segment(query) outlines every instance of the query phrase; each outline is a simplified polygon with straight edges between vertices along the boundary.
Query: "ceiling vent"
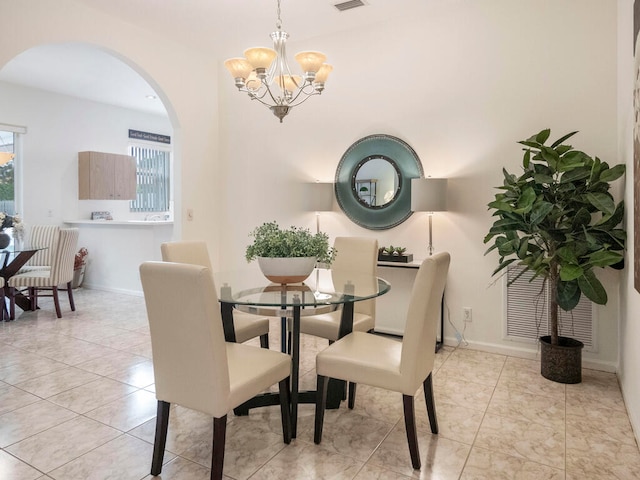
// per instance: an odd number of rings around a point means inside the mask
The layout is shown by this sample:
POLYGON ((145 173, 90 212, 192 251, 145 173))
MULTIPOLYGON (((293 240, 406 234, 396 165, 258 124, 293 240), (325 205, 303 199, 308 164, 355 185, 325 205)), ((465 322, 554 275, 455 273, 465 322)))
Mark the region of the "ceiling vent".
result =
POLYGON ((344 11, 359 7, 365 6, 365 3, 361 0, 350 0, 335 4, 334 3, 335 8, 339 10, 340 11, 344 11))

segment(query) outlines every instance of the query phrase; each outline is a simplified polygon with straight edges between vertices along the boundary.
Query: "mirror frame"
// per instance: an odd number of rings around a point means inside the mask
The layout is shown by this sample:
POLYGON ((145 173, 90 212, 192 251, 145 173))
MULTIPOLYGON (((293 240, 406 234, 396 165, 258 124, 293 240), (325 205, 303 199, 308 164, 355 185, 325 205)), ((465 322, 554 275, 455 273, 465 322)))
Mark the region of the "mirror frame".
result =
POLYGON ((411 179, 423 177, 422 165, 418 156, 411 146, 399 138, 384 134, 375 134, 361 138, 349 147, 342 157, 336 170, 335 183, 335 194, 339 205, 349 219, 362 227, 373 230, 380 230, 392 228, 400 224, 411 216, 411 179), (397 194, 393 200, 385 205, 373 208, 364 205, 358 198, 352 187, 355 182, 358 167, 367 159, 382 158, 391 161, 399 176, 399 186, 397 194))

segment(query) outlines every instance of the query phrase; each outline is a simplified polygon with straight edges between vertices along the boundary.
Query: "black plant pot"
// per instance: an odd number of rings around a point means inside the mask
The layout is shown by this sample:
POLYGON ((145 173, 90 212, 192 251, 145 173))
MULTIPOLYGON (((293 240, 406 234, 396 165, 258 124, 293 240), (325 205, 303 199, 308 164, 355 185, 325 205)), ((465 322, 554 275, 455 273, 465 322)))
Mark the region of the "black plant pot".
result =
POLYGON ((581 375, 582 371, 581 358, 581 354, 584 344, 577 340, 567 337, 559 337, 559 345, 552 345, 550 336, 540 336, 541 352, 541 373, 543 377, 555 382, 567 384, 572 384, 581 383, 581 375))

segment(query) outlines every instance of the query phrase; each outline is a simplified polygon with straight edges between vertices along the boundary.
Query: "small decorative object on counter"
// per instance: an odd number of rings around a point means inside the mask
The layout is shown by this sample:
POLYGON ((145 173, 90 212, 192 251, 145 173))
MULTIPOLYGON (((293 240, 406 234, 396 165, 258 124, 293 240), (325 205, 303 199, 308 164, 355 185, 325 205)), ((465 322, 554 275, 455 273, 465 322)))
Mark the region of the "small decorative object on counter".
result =
POLYGON ((395 247, 392 245, 388 247, 380 247, 378 250, 378 261, 383 261, 404 263, 408 263, 413 261, 413 254, 405 253, 407 248, 401 247, 395 247))
POLYGON ((87 262, 86 258, 88 254, 88 250, 83 246, 75 255, 74 262, 74 274, 72 282, 72 288, 74 289, 79 288, 82 284, 84 277, 87 262))
POLYGON ((113 220, 111 213, 108 211, 93 211, 91 214, 91 220, 113 220))

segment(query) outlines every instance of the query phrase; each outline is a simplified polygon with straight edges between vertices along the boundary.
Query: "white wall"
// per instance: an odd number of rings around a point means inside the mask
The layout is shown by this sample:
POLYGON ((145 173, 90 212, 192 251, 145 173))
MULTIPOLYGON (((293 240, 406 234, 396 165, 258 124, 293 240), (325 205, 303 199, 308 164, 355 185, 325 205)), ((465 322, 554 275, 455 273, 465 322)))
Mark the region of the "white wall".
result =
POLYGON ((618 122, 620 158, 625 160, 627 171, 624 196, 627 207, 626 225, 629 242, 626 261, 627 265, 621 287, 621 316, 619 342, 620 346, 620 357, 618 376, 630 419, 637 439, 640 437, 640 378, 637 373, 640 369, 640 351, 637 346, 637 342, 640 337, 640 319, 637 314, 640 310, 640 295, 634 288, 633 268, 635 255, 633 247, 634 229, 634 216, 640 215, 633 203, 633 134, 634 120, 633 99, 634 81, 637 67, 634 63, 633 44, 633 0, 618 0, 618 103, 619 111, 618 122))
MULTIPOLYGON (((452 260, 446 298, 453 320, 461 331, 462 306, 473 308, 473 321, 464 333, 473 346, 502 351, 524 348, 534 354, 530 346, 503 340, 501 283, 492 287, 491 273, 497 264, 497 256, 484 257, 485 246, 482 241, 492 222, 486 207, 502 181, 502 166, 517 173, 522 156, 518 141, 550 126, 554 138, 573 130, 581 130, 572 143, 576 146, 615 164, 617 160, 616 105, 616 4, 600 0, 535 1, 485 0, 477 1, 426 2, 420 16, 293 44, 289 52, 313 48, 324 52, 335 68, 323 94, 294 109, 281 125, 267 109, 237 93, 226 71, 220 74, 221 138, 224 178, 242 179, 243 189, 237 189, 232 179, 225 189, 227 235, 223 237, 224 258, 220 262, 229 267, 238 262, 248 242, 247 233, 260 222, 271 220, 313 227, 314 214, 301 212, 296 184, 312 180, 332 181, 341 156, 354 141, 372 133, 388 133, 409 142, 421 159, 426 175, 449 178, 449 212, 434 215, 434 247, 451 251, 452 260)), ((321 226, 333 237, 346 234, 378 237, 380 245, 402 245, 418 258, 426 256, 427 232, 426 214, 415 214, 399 227, 385 231, 369 231, 352 224, 336 206, 333 212, 321 215, 321 226)), ((613 369, 617 360, 617 275, 606 273, 612 302, 600 311, 599 352, 585 353, 586 365, 595 360, 601 368, 613 369)), ((446 337, 455 344, 453 328, 446 325, 446 337)))

